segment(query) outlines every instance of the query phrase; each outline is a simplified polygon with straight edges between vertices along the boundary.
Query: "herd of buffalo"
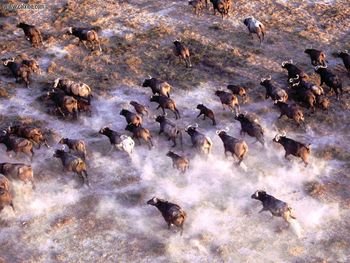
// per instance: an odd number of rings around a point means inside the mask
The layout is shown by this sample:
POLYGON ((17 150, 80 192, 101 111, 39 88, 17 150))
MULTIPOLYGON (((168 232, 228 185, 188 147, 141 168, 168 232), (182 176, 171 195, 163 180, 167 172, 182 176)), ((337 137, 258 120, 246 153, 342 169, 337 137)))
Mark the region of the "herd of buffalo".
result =
MULTIPOLYGON (((284 89, 275 84, 271 75, 261 79, 260 85, 266 89, 266 99, 271 98, 280 113, 279 119, 286 116, 296 123, 297 127, 305 125, 303 107, 315 112, 316 108, 327 110, 330 106, 329 96, 334 92, 338 101, 343 93, 342 80, 328 67, 326 53, 315 49, 306 49, 305 52, 310 58, 315 71, 320 77, 320 84, 313 83, 306 72, 292 61, 283 61, 281 67, 288 72, 286 84, 290 89, 284 89), (329 92, 324 91, 325 86, 329 88, 329 92)), ((184 148, 183 139, 184 132, 190 136, 192 147, 205 158, 211 153, 213 142, 196 124, 183 129, 169 118, 165 110, 171 111, 176 120, 181 118, 180 111, 171 95, 172 87, 168 82, 149 76, 141 86, 151 88, 152 95, 149 101, 158 104, 157 108, 162 110, 162 115, 154 116, 155 122, 160 124, 159 135, 163 134, 172 143, 172 147, 180 146, 182 152, 184 148)), ((41 96, 47 107, 51 109, 50 113, 68 120, 78 119, 81 114, 92 115, 93 90, 87 84, 64 78, 57 78, 50 86, 50 90, 41 96)), ((125 130, 132 136, 113 130, 109 127, 102 127, 99 133, 109 138, 112 149, 117 149, 130 155, 134 152, 135 140, 139 143, 144 142, 152 150, 153 144, 151 131, 143 126, 143 117, 151 118, 149 108, 134 100, 129 103, 136 110, 121 109, 120 114, 126 121, 125 130)), ((222 104, 223 110, 228 109, 232 112, 232 117, 241 124, 241 135, 247 134, 252 137, 264 147, 266 143, 263 128, 257 119, 251 115, 240 111, 240 103, 246 103, 248 93, 246 88, 238 84, 228 84, 226 90, 216 90, 214 94, 222 104)), ((1 131, 0 142, 6 146, 7 152, 22 153, 32 160, 35 155, 34 148, 43 145, 50 147, 42 129, 31 125, 17 123, 1 131)), ((55 150, 53 157, 60 159, 64 170, 76 173, 85 185, 89 186, 86 160, 87 150, 84 141, 70 138, 63 138, 58 142, 65 147, 55 150)), ((22 163, 0 163, 0 212, 7 204, 14 209, 11 191, 11 180, 19 180, 30 183, 35 188, 32 166, 22 163)), ((29 89, 31 74, 42 74, 37 60, 31 58, 23 59, 8 57, 1 60, 19 83, 23 81, 29 89)), ((270 211, 272 215, 281 217, 288 223, 295 218, 288 204, 268 194, 264 191, 258 190, 250 197, 262 202, 263 207, 261 211, 270 211)), ((216 133, 223 142, 225 157, 232 156, 240 165, 248 153, 248 143, 242 139, 231 136, 227 127, 226 129, 217 129, 216 133)), ((182 230, 186 214, 181 207, 173 203, 154 197, 146 203, 157 207, 170 228, 173 224, 182 230)), ((299 157, 307 167, 310 153, 310 143, 302 143, 281 133, 275 136, 272 141, 283 146, 286 160, 291 155, 299 157)), ((96 47, 103 53, 97 31, 93 28, 74 28, 67 29, 67 34, 75 36, 88 50, 90 45, 93 51, 96 47)), ((17 27, 23 29, 25 37, 35 48, 41 48, 44 44, 38 27, 21 22, 17 27)), ((187 68, 192 68, 190 49, 181 40, 174 40, 173 53, 182 60, 187 68)), ((247 17, 243 22, 250 34, 256 34, 262 43, 266 34, 265 26, 253 17, 247 17)), ((168 151, 166 155, 172 159, 173 167, 185 174, 191 165, 189 159, 173 151, 168 151)), ((218 12, 224 17, 229 15, 232 0, 211 0, 214 13, 218 12)), ((217 122, 214 111, 208 105, 197 104, 198 118, 203 115, 203 120, 208 119, 214 127, 217 122)), ((203 9, 209 9, 208 0, 192 0, 188 3, 193 7, 196 14, 200 14, 203 9)), ((350 54, 346 51, 336 52, 336 56, 342 59, 346 69, 350 73, 350 54)))

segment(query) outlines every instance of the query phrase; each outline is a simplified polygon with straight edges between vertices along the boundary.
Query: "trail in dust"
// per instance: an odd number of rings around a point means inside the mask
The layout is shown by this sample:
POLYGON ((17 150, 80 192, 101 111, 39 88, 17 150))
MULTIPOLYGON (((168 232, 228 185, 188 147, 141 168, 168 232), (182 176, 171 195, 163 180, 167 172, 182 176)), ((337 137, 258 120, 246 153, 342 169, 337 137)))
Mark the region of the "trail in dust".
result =
MULTIPOLYGON (((232 244, 232 236, 236 236, 235 245, 226 256, 235 255, 234 248, 247 247, 261 237, 260 244, 267 243, 292 246, 300 245, 311 246, 315 234, 319 231, 326 229, 327 224, 338 216, 337 206, 322 205, 304 194, 301 190, 304 182, 318 176, 330 173, 331 168, 323 161, 313 158, 309 167, 305 168, 296 160, 289 162, 283 158, 283 150, 273 145, 271 140, 276 132, 268 128, 273 120, 265 116, 262 123, 266 131, 267 145, 264 149, 250 138, 246 138, 251 149, 245 162, 249 170, 245 173, 241 168, 234 165, 232 160, 224 160, 222 144, 210 122, 196 120, 201 130, 213 140, 214 145, 213 154, 206 160, 197 156, 187 147, 185 154, 191 157, 190 171, 184 176, 172 169, 170 160, 164 156, 170 145, 163 137, 156 138, 156 148, 149 152, 145 146, 138 147, 132 157, 132 169, 136 169, 141 179, 140 184, 114 189, 104 184, 112 180, 108 177, 123 176, 120 165, 124 166, 121 153, 114 153, 109 157, 90 149, 91 155, 88 161, 92 171, 99 171, 106 163, 110 163, 96 177, 92 172, 91 179, 94 183, 92 190, 70 190, 71 184, 55 186, 58 178, 43 184, 39 183, 38 192, 23 192, 23 188, 14 188, 21 193, 14 203, 19 206, 16 216, 22 220, 41 216, 44 212, 51 218, 62 213, 65 206, 78 201, 81 195, 99 194, 101 188, 101 194, 121 193, 129 191, 138 192, 146 191, 143 201, 153 196, 158 196, 181 204, 189 215, 183 239, 176 235, 170 235, 164 227, 164 222, 157 211, 140 203, 130 208, 124 208, 120 199, 113 200, 106 208, 104 199, 100 200, 96 207, 97 211, 107 211, 116 209, 115 220, 126 219, 133 224, 133 232, 137 235, 152 235, 160 239, 166 235, 168 239, 168 255, 173 258, 181 257, 185 247, 188 252, 183 260, 192 260, 210 256, 214 247, 219 247, 224 244, 232 244), (284 225, 279 219, 265 221, 271 216, 267 213, 257 214, 261 204, 250 199, 250 195, 258 188, 264 188, 277 197, 289 202, 293 208, 303 231, 304 240, 300 240, 287 230, 273 234, 277 225, 284 225)), ((119 87, 108 98, 98 97, 93 102, 94 115, 92 119, 83 117, 76 123, 58 121, 53 117, 44 118, 48 123, 48 127, 65 137, 76 138, 83 138, 89 146, 92 142, 101 143, 107 138, 82 136, 95 133, 105 124, 112 123, 115 129, 122 130, 125 125, 124 120, 118 113, 122 107, 127 107, 128 101, 136 97, 141 103, 148 104, 153 111, 151 117, 158 112, 154 110, 155 105, 147 102, 150 91, 141 88, 130 91, 131 87, 119 87)), ((187 92, 181 101, 181 92, 175 93, 173 97, 179 104, 183 117, 178 125, 184 126, 192 123, 196 112, 190 105, 203 102, 213 105, 221 126, 224 124, 230 128, 230 134, 239 138, 240 124, 234 121, 231 113, 223 112, 219 103, 213 96, 207 96, 215 91, 209 85, 204 85, 193 91, 187 92)), ((20 110, 21 105, 30 105, 27 94, 30 90, 18 89, 18 95, 11 103, 20 110)), ((60 164, 51 157, 52 150, 41 151, 39 156, 59 168, 60 164)), ((38 119, 43 118, 43 114, 28 106, 22 114, 38 119)), ((158 127, 150 120, 146 120, 145 125, 155 134, 158 127)), ((188 136, 184 134, 185 146, 190 144, 188 136)), ((15 219, 7 210, 8 219, 15 219)), ((269 250, 268 245, 259 252, 269 250)))

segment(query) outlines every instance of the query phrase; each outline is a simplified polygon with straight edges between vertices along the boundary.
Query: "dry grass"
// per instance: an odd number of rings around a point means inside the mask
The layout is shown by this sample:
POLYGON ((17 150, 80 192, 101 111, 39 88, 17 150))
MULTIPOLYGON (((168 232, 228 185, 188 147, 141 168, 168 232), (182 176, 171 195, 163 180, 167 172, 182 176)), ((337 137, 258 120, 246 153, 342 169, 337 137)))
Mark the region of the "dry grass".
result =
MULTIPOLYGON (((215 88, 225 88, 227 84, 240 84, 247 88, 249 99, 246 107, 265 100, 265 89, 259 85, 260 78, 271 74, 275 84, 287 90, 286 71, 281 68, 281 61, 291 58, 310 75, 312 81, 319 83, 319 77, 314 73, 308 57, 303 52, 305 48, 311 47, 324 50, 332 62, 337 61, 330 55, 340 49, 349 49, 350 6, 347 0, 337 1, 331 5, 300 0, 279 1, 271 0, 251 1, 235 0, 230 18, 222 20, 219 16, 214 17, 211 10, 198 17, 192 14, 192 8, 182 1, 116 1, 112 0, 98 1, 93 0, 39 1, 47 4, 47 8, 37 15, 27 11, 7 12, 0 11, 0 27, 3 33, 0 40, 0 51, 2 57, 24 54, 40 59, 45 57, 49 60, 46 70, 47 74, 42 77, 35 77, 35 91, 43 95, 55 78, 64 77, 87 83, 101 97, 120 86, 138 87, 143 79, 149 75, 168 81, 179 94, 183 90, 197 89, 204 83, 210 83, 215 88), (95 26, 103 28, 100 36, 103 52, 86 50, 83 46, 78 46, 78 39, 65 34, 69 26, 95 26), (45 42, 45 48, 33 49, 16 26, 17 21, 26 21, 39 27, 45 42), (251 39, 241 20, 247 15, 253 15, 267 26, 266 42, 260 45, 256 37, 251 39), (173 55, 173 39, 181 38, 191 51, 193 68, 187 69, 184 63, 173 55), (55 47, 68 53, 62 56, 47 52, 55 47)), ((308 182, 304 186, 304 191, 309 195, 323 202, 338 202, 347 210, 350 206, 348 173, 350 156, 349 147, 329 144, 312 150, 313 158, 339 161, 339 172, 335 173, 333 179, 317 175, 317 180, 308 182)), ((51 222, 49 232, 54 234, 79 222, 79 226, 69 234, 77 237, 70 246, 84 252, 81 240, 90 238, 92 233, 103 233, 122 228, 112 215, 99 219, 95 217, 96 204, 103 197, 88 193, 76 203, 67 207, 64 212, 76 215, 73 219, 63 214, 51 222)), ((348 119, 349 94, 345 94, 339 103, 331 96, 331 109, 328 113, 318 110, 313 114, 305 108, 306 122, 315 134, 330 136, 330 131, 343 134, 346 142, 349 127, 345 125, 348 119)), ((163 254, 168 250, 165 244, 145 236, 137 236, 133 233, 124 232, 133 242, 133 250, 131 254, 129 241, 117 245, 126 251, 118 251, 118 254, 131 256, 143 247, 149 256, 163 254)), ((277 129, 296 132, 306 143, 308 134, 304 128, 297 128, 294 122, 286 118, 276 121, 279 114, 269 99, 268 107, 254 107, 255 117, 262 120, 271 112, 276 116, 275 124, 277 129)), ((112 195, 127 207, 141 206, 149 192, 138 189, 112 195)), ((0 115, 1 129, 18 122, 35 125, 43 128, 48 124, 28 117, 0 115)), ((140 184, 142 177, 132 172, 114 180, 112 186, 117 189, 140 184)), ((0 103, 6 102, 21 87, 14 83, 0 82, 0 103)), ((343 67, 332 64, 332 70, 342 78, 345 89, 349 90, 350 80, 343 67)), ((230 260, 231 247, 225 244, 213 248, 212 253, 230 260)), ((69 261, 69 248, 59 253, 53 254, 51 259, 55 261, 69 261)), ((96 150, 96 156, 103 151, 100 140, 92 140, 87 147, 96 150)), ((50 142, 58 141, 58 135, 53 131, 45 130, 50 142)), ((8 257, 16 253, 8 242, 2 250, 10 251, 8 257)), ((10 77, 9 70, 1 66, 0 71, 1 76, 10 77)), ((47 109, 38 98, 36 105, 44 114, 47 109)), ((96 131, 89 131, 85 138, 89 139, 97 137, 96 131)), ((29 261, 37 262, 45 260, 33 254, 29 261)), ((39 169, 50 170, 53 163, 48 162, 39 169)), ((296 248, 289 253, 298 254, 300 250, 296 248)), ((0 221, 0 226, 6 227, 7 222, 0 221)), ((204 242, 205 237, 199 237, 200 242, 204 242)))

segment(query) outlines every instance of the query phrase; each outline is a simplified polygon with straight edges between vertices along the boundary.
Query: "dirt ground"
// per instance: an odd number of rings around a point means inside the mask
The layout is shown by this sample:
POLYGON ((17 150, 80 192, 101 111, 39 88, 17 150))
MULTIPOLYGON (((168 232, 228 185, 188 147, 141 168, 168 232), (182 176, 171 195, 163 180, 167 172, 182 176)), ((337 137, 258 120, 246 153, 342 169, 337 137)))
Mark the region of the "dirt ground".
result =
MULTIPOLYGON (((313 114, 305 108, 306 120, 310 128, 306 131, 298 128, 285 119, 274 123, 277 130, 286 130, 307 138, 316 134, 329 135, 329 142, 317 146, 314 152, 315 157, 330 162, 335 161, 333 177, 321 177, 303 183, 303 192, 324 204, 335 202, 344 210, 338 225, 349 231, 348 223, 350 203, 349 184, 350 138, 348 132, 350 127, 349 110, 350 75, 346 71, 341 60, 333 56, 334 52, 350 48, 350 4, 348 0, 332 1, 273 0, 253 1, 234 0, 230 16, 224 19, 213 15, 213 10, 204 10, 200 16, 195 15, 186 1, 162 1, 140 0, 118 1, 108 0, 44 1, 36 0, 29 3, 45 3, 44 10, 19 10, 10 12, 1 8, 0 19, 0 58, 22 55, 36 58, 46 74, 33 77, 31 108, 45 115, 47 109, 36 99, 46 92, 54 79, 62 76, 89 84, 98 98, 111 98, 120 89, 138 97, 144 90, 140 83, 149 75, 168 81, 173 87, 178 100, 201 89, 207 98, 214 99, 213 89, 225 89, 228 84, 240 84, 247 88, 248 96, 246 110, 253 110, 262 121, 271 113, 272 109, 258 106, 265 102, 265 89, 259 85, 261 78, 270 75, 278 86, 287 89, 287 74, 281 67, 282 61, 291 59, 302 68, 318 83, 319 79, 310 63, 310 59, 304 52, 304 48, 314 48, 322 50, 327 54, 330 68, 342 79, 345 93, 339 102, 330 92, 331 108, 328 113, 318 110, 313 114), (100 35, 102 52, 86 50, 74 37, 65 34, 70 26, 80 27, 96 26, 101 28, 100 35), (38 49, 32 48, 16 25, 20 21, 35 25, 42 31, 45 47, 38 49), (266 25, 267 32, 265 40, 261 45, 255 35, 252 40, 242 22, 250 14, 266 25), (174 39, 181 39, 190 49, 193 68, 186 68, 183 62, 174 57, 172 49, 174 39)), ((97 259, 103 245, 89 236, 89 229, 95 233, 109 233, 111 224, 121 230, 128 225, 127 220, 116 222, 107 216, 95 217, 86 209, 106 197, 100 192, 101 196, 85 195, 78 201, 85 204, 84 209, 77 204, 70 205, 67 214, 75 216, 60 217, 55 221, 50 221, 49 236, 63 230, 57 238, 61 243, 60 252, 50 254, 49 259, 43 256, 43 247, 38 251, 27 249, 22 254, 19 248, 11 249, 13 242, 1 242, 0 257, 6 262, 44 262, 48 260, 54 262, 91 261, 100 262, 118 260, 125 262, 139 261, 149 251, 143 261, 151 261, 158 256, 157 261, 166 262, 166 258, 158 257, 172 248, 157 239, 149 240, 148 235, 137 235, 128 228, 128 236, 133 246, 132 253, 128 255, 129 243, 124 237, 112 234, 97 238, 107 238, 110 243, 118 243, 118 256, 109 258, 110 252, 104 253, 97 259), (62 240, 70 235, 70 231, 75 233, 78 240, 88 240, 80 243, 76 240, 66 243, 62 240), (80 249, 74 257, 69 255, 72 244, 80 249), (87 247, 97 250, 84 253, 87 247), (24 260, 27 252, 32 256, 24 260)), ((0 102, 5 109, 8 100, 16 98, 16 93, 21 87, 9 80, 11 76, 6 67, 0 67, 0 73, 4 78, 0 80, 0 102)), ((317 248, 326 247, 331 251, 350 251, 349 239, 340 234, 319 243, 317 248)), ((10 115, 0 113, 1 129, 16 121, 34 122, 43 128, 49 121, 14 114, 10 115)), ((288 255, 294 255, 292 262, 328 262, 324 254, 308 257, 307 252, 295 245, 288 255)), ((132 207, 146 198, 140 191, 136 192, 120 192, 116 197, 132 207)), ((223 245, 211 250, 213 260, 230 262, 232 258, 228 248, 223 245)), ((139 184, 141 179, 134 176, 127 176, 113 183, 113 187, 133 187, 139 184)), ((173 262, 209 261, 209 257, 188 259, 187 257, 172 258, 173 262)), ((8 221, 0 219, 0 241, 6 234, 6 226, 12 226, 8 221)), ((85 136, 99 153, 103 151, 94 140, 94 136, 87 130, 85 136)), ((345 262, 346 256, 329 256, 329 262, 345 262)), ((203 244, 210 243, 210 238, 204 235, 197 238, 203 244)), ((50 131, 51 141, 57 140, 60 132, 50 131)), ((279 260, 269 258, 266 262, 281 262, 287 258, 281 256, 279 260)), ((41 168, 51 169, 49 164, 41 163, 41 168)), ((39 226, 42 219, 35 219, 33 225, 39 226)), ((53 243, 44 245, 51 248, 57 246, 53 243)), ((252 258, 247 257, 245 262, 255 262, 252 258)), ((102 193, 105 187, 102 182, 99 186, 102 193)), ((21 227, 17 221, 15 234, 21 227)), ((133 174, 129 166, 125 173, 133 174)), ((25 240, 27 234, 18 234, 25 240)), ((24 227, 31 227, 29 220, 24 227)), ((44 182, 50 179, 40 176, 44 182)), ((114 250, 111 244, 106 250, 114 250)), ((4 1, 11 4, 16 1, 4 1)))

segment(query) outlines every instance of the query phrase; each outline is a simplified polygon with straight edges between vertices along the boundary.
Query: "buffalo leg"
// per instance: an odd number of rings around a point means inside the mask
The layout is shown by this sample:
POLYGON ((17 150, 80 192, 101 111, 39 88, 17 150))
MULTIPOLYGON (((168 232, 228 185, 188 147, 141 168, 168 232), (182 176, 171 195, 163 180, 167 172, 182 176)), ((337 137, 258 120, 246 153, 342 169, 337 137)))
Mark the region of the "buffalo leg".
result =
POLYGON ((34 156, 34 152, 33 147, 30 151, 30 160, 32 161, 34 156))
POLYGON ((85 47, 87 50, 88 48, 86 44, 84 41, 81 41, 85 47))
POLYGON ((228 156, 227 151, 224 151, 225 157, 228 158, 228 156))
POLYGON ((13 202, 11 202, 10 205, 13 211, 15 211, 15 210, 13 202))
POLYGON ((334 90, 336 94, 336 99, 339 100, 339 93, 337 88, 334 88, 334 90))
POLYGON ((111 153, 113 151, 114 147, 115 146, 117 146, 112 144, 111 145, 110 149, 108 153, 111 153))
POLYGON ((303 157, 305 158, 302 158, 303 163, 304 162, 306 168, 308 166, 307 157, 303 157))
POLYGON ((178 116, 178 120, 179 119, 181 118, 180 115, 180 114, 177 108, 175 108, 175 111, 178 116))
POLYGON ((64 117, 65 117, 65 112, 64 114, 63 110, 59 107, 57 108, 60 114, 64 117))
POLYGON ((186 68, 190 67, 189 66, 188 62, 186 58, 183 58, 183 59, 185 62, 186 68))
POLYGON ((90 187, 90 185, 87 172, 86 171, 82 171, 82 175, 84 180, 84 184, 85 182, 87 186, 90 187))
POLYGON ((149 139, 144 141, 148 144, 149 150, 151 150, 153 146, 153 144, 151 138, 147 138, 149 139))
POLYGON ((264 211, 267 211, 267 208, 266 210, 264 206, 259 212, 260 213, 264 211))
POLYGON ((36 148, 36 149, 40 149, 41 147, 41 143, 40 142, 38 143, 34 141, 32 141, 36 148))
POLYGON ((179 119, 178 118, 177 114, 175 110, 172 110, 173 114, 174 112, 175 118, 175 119, 179 119))
POLYGON ((90 42, 92 47, 92 51, 96 50, 95 49, 95 46, 93 41, 90 42))
POLYGON ((46 139, 45 138, 44 143, 47 148, 50 148, 51 147, 48 143, 46 139))
POLYGON ((97 42, 99 47, 99 51, 102 52, 102 48, 101 47, 99 39, 97 42))
POLYGON ((285 160, 286 158, 289 162, 290 160, 288 157, 290 154, 286 152, 285 155, 285 160))
POLYGON ((36 190, 36 186, 34 180, 32 180, 30 181, 32 185, 32 189, 35 190, 36 190))

